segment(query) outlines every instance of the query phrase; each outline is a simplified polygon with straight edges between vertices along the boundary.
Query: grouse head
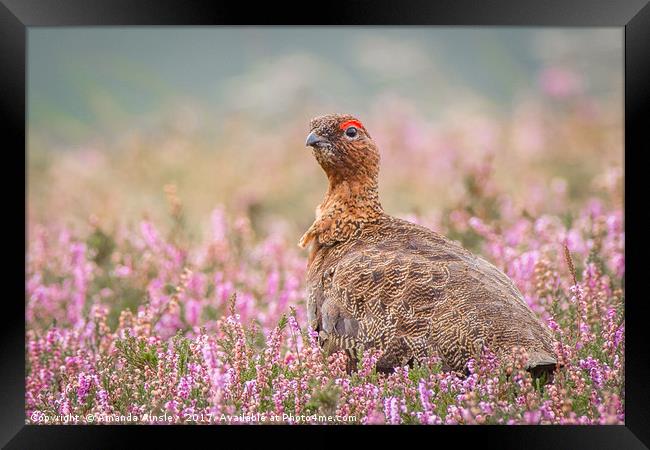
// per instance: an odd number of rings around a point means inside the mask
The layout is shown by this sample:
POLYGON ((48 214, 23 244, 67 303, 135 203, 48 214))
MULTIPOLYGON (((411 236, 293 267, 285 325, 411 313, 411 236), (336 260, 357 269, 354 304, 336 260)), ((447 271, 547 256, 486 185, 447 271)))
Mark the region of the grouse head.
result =
POLYGON ((312 119, 310 125, 310 132, 306 141, 306 146, 312 147, 315 158, 326 173, 332 184, 343 181, 376 184, 379 171, 379 153, 377 147, 361 121, 353 116, 344 114, 329 114, 312 119))

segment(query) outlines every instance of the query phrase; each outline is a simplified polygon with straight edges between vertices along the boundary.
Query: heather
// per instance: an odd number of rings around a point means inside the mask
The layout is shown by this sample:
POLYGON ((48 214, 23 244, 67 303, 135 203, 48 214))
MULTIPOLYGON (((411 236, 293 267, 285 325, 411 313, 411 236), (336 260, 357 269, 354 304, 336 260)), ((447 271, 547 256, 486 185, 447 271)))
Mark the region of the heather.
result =
POLYGON ((503 238, 474 216, 453 225, 479 235, 489 256, 502 265, 522 290, 529 304, 552 326, 558 340, 557 354, 566 367, 543 389, 533 384, 528 373, 521 370, 527 356, 518 353, 513 366, 501 366, 489 352, 470 366, 470 376, 442 372, 437 358, 387 376, 374 372, 375 352, 367 351, 358 372, 346 375, 344 354, 324 357, 313 332, 305 328, 302 285, 305 261, 290 243, 271 237, 252 243, 245 218, 229 223, 220 209, 213 212, 214 232, 202 246, 188 250, 163 238, 151 223, 145 222, 128 234, 112 237, 98 229, 82 239, 64 230, 53 236, 42 228, 30 245, 27 293, 26 404, 28 417, 35 411, 50 414, 170 414, 174 422, 192 422, 192 418, 239 414, 355 416, 359 423, 622 423, 623 419, 623 295, 620 281, 623 271, 619 213, 599 210, 599 205, 589 205, 568 229, 553 217, 517 220, 505 229, 503 238), (561 243, 566 243, 578 270, 574 281, 561 243))
MULTIPOLYGON (((621 205, 615 190, 606 198, 594 196, 577 207, 568 206, 566 186, 557 180, 545 188, 534 186, 522 207, 497 185, 488 156, 476 165, 473 160, 456 171, 465 177, 458 203, 435 214, 412 214, 404 216, 457 239, 494 262, 513 279, 534 311, 553 329, 558 342, 556 352, 565 367, 543 388, 522 369, 527 355, 518 352, 510 364, 501 364, 488 350, 469 365, 469 374, 444 373, 435 356, 412 367, 401 368, 389 376, 375 373, 376 352, 366 350, 358 371, 347 375, 343 353, 326 357, 318 346, 315 334, 306 327, 303 290, 306 256, 296 245, 296 236, 280 225, 268 233, 254 231, 250 215, 217 207, 210 213, 208 225, 200 238, 188 236, 182 199, 172 185, 166 189, 170 220, 161 223, 145 219, 110 229, 95 217, 85 227, 30 225, 26 294, 26 413, 52 416, 132 414, 154 416, 143 422, 184 423, 218 422, 220 417, 252 417, 259 423, 277 416, 284 422, 318 422, 317 416, 354 417, 357 423, 468 424, 607 424, 624 422, 624 237, 621 205), (545 199, 551 198, 555 212, 545 212, 545 199)), ((405 159, 417 151, 406 147, 405 159)))
MULTIPOLYGON (((243 86, 255 92, 263 82, 286 88, 271 95, 267 111, 262 99, 236 95, 238 109, 211 111, 194 102, 182 102, 112 135, 98 132, 71 145, 33 126, 29 141, 25 315, 25 410, 27 423, 272 424, 622 424, 625 420, 624 232, 621 104, 619 95, 594 95, 586 74, 555 61, 535 76, 528 90, 504 110, 479 97, 445 97, 433 111, 431 98, 417 99, 386 87, 384 94, 370 99, 358 114, 371 129, 382 154, 380 193, 385 211, 436 230, 490 260, 514 281, 532 310, 551 328, 557 341, 556 354, 563 367, 547 385, 523 370, 528 355, 517 349, 503 362, 488 349, 469 362, 467 373, 446 372, 436 355, 388 375, 376 372, 377 351, 360 352, 357 370, 348 374, 345 354, 324 355, 306 321, 305 294, 306 253, 297 245, 326 189, 326 179, 304 144, 309 118, 328 112, 350 112, 304 95, 326 69, 303 55, 285 58, 246 79, 243 86), (314 70, 300 79, 305 66, 314 70)), ((391 63, 368 51, 364 65, 387 72, 391 63)), ((435 81, 442 91, 447 82, 435 81)))

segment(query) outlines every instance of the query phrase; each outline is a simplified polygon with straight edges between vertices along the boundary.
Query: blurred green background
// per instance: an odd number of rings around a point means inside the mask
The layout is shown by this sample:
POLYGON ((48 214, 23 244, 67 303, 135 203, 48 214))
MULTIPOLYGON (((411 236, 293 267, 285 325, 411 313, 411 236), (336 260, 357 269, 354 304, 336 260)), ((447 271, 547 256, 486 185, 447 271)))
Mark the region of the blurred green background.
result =
POLYGON ((496 184, 527 209, 536 189, 547 189, 535 212, 552 212, 560 190, 570 204, 597 194, 616 202, 622 185, 623 35, 620 29, 380 27, 83 27, 28 29, 28 212, 32 222, 85 224, 89 217, 110 227, 149 215, 165 221, 171 203, 181 202, 190 228, 197 232, 217 204, 247 213, 261 232, 281 227, 298 236, 313 218, 313 211, 325 189, 325 180, 304 143, 310 117, 332 112, 358 114, 378 142, 383 158, 381 188, 386 210, 401 214, 440 213, 463 198, 464 174, 488 160, 496 184))

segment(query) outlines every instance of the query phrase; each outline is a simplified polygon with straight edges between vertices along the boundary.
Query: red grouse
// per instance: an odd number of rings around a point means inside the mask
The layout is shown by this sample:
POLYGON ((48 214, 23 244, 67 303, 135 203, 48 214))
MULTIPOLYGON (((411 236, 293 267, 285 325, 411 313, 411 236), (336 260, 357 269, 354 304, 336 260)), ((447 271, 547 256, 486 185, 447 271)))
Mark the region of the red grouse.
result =
POLYGON ((308 272, 308 316, 311 327, 319 333, 321 343, 329 353, 345 349, 354 361, 357 349, 377 348, 383 351, 376 368, 384 373, 434 354, 441 358, 447 370, 465 371, 468 359, 479 356, 485 346, 499 355, 508 357, 514 347, 525 347, 529 357, 527 369, 534 373, 551 372, 556 366, 551 332, 533 313, 511 280, 492 264, 432 230, 391 216, 384 212, 378 196, 379 153, 377 146, 362 123, 350 115, 331 114, 312 119, 306 145, 312 147, 314 156, 328 177, 329 186, 323 202, 316 208, 316 219, 301 239, 300 247, 309 247, 308 272))

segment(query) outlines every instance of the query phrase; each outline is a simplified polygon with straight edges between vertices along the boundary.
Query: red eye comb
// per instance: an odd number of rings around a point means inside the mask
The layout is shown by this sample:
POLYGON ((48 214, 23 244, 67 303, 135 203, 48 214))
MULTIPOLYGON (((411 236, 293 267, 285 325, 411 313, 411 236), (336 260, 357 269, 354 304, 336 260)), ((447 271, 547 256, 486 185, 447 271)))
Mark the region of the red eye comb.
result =
POLYGON ((350 126, 354 126, 358 128, 363 128, 363 126, 360 121, 354 120, 349 120, 344 122, 340 125, 340 129, 342 129, 342 130, 347 128, 350 126))

